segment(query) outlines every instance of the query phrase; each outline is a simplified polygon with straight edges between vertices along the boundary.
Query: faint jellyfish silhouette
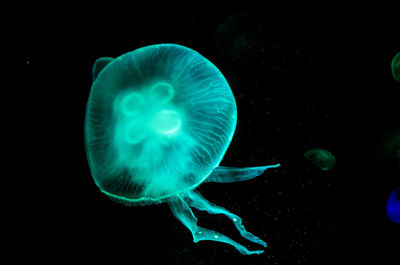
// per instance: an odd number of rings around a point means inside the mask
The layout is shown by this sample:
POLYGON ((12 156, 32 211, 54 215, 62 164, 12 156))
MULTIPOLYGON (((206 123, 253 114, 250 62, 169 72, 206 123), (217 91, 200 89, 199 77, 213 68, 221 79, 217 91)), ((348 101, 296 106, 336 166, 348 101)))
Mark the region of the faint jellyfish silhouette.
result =
POLYGON ((144 47, 125 54, 113 60, 109 58, 100 59, 95 63, 93 73, 94 80, 87 104, 85 124, 85 145, 89 166, 96 185, 112 200, 131 206, 168 202, 172 213, 191 231, 194 242, 205 240, 219 241, 232 245, 242 254, 261 254, 262 250, 251 251, 223 234, 197 226, 197 220, 190 207, 213 214, 223 214, 232 220, 242 237, 266 247, 266 242, 246 231, 240 217, 223 208, 209 202, 194 189, 203 182, 232 182, 248 180, 262 174, 266 169, 280 166, 279 165, 239 168, 223 167, 219 165, 232 139, 237 121, 236 103, 230 87, 221 72, 209 61, 194 50, 176 44, 159 44, 144 47))
POLYGON ((381 154, 383 158, 391 160, 396 160, 400 165, 400 128, 395 129, 387 130, 383 136, 382 140, 383 142, 381 146, 381 154))
POLYGON ((400 188, 396 188, 398 189, 393 190, 388 199, 386 208, 387 210, 387 214, 390 219, 391 220, 396 223, 400 223, 400 188))
POLYGON ((393 132, 388 140, 385 145, 385 148, 389 154, 389 155, 398 159, 400 159, 400 129, 398 129, 393 132))
POLYGON ((251 61, 262 53, 263 44, 265 37, 264 31, 258 18, 252 15, 239 13, 241 14, 234 14, 221 23, 216 30, 216 45, 221 55, 230 62, 242 64, 245 63, 251 63, 251 61))
POLYGON ((394 57, 391 64, 391 68, 393 76, 395 80, 400 81, 400 52, 394 56, 394 57))
POLYGON ((324 149, 314 148, 316 149, 311 149, 307 151, 304 155, 304 156, 318 167, 323 170, 328 170, 334 167, 336 160, 333 154, 328 151, 324 149))

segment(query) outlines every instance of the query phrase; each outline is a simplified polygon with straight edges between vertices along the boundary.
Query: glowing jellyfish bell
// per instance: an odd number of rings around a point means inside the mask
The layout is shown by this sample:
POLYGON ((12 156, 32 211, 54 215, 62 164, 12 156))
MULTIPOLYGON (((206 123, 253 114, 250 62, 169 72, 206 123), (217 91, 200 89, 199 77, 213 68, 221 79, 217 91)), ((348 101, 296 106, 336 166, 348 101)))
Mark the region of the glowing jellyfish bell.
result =
POLYGON ((400 52, 394 56, 394 57, 392 61, 391 66, 393 76, 396 81, 400 81, 400 52))
POLYGON ((315 149, 311 149, 307 151, 304 155, 304 156, 322 170, 326 171, 334 167, 336 160, 335 156, 330 152, 324 149, 316 148, 315 149))
POLYGON ((219 70, 209 61, 194 50, 176 44, 160 44, 141 48, 125 54, 117 58, 102 58, 97 60, 93 68, 94 80, 87 105, 85 125, 85 146, 90 169, 95 182, 102 192, 115 201, 128 205, 141 205, 168 202, 172 212, 192 233, 194 241, 211 240, 230 244, 243 254, 261 254, 262 250, 251 251, 226 236, 214 231, 197 226, 197 220, 190 207, 213 214, 223 214, 231 219, 242 236, 251 241, 266 247, 266 243, 245 230, 240 217, 223 208, 209 202, 194 189, 203 182, 233 182, 251 179, 261 174, 267 169, 278 165, 243 168, 223 167, 219 165, 231 141, 236 126, 237 114, 235 99, 227 82, 219 70))
POLYGON ((391 220, 396 223, 400 223, 400 188, 396 188, 398 189, 393 190, 388 199, 386 208, 387 210, 387 214, 390 219, 391 220))

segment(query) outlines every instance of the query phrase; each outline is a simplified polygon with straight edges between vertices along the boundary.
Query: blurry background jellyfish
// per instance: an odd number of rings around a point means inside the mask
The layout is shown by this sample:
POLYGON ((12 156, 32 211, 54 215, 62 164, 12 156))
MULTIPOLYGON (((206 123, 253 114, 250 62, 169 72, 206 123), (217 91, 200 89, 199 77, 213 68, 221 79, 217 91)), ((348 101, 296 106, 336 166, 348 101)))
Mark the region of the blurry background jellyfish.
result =
POLYGON ((176 44, 160 44, 141 48, 125 54, 115 59, 109 58, 100 58, 95 64, 93 70, 94 80, 87 105, 85 125, 85 145, 90 169, 95 182, 102 192, 115 201, 128 205, 141 205, 168 202, 173 215, 191 231, 194 242, 205 240, 219 241, 232 245, 242 254, 261 254, 262 250, 251 251, 223 234, 197 226, 197 220, 190 207, 213 214, 225 214, 232 222, 243 237, 266 248, 265 242, 245 229, 241 218, 225 209, 208 202, 195 188, 203 182, 233 182, 251 179, 261 174, 267 169, 279 165, 239 168, 223 167, 219 165, 232 139, 236 127, 237 113, 235 100, 229 85, 220 71, 209 61, 194 50, 176 44))
POLYGON ((399 128, 390 133, 388 137, 384 147, 387 152, 388 155, 398 160, 399 163, 400 161, 400 128, 399 128))
POLYGON ((311 149, 307 151, 304 155, 305 157, 322 170, 328 170, 334 167, 336 160, 333 154, 325 149, 315 148, 316 149, 311 149))
POLYGON ((390 219, 391 220, 396 223, 400 223, 400 188, 396 188, 398 189, 393 190, 389 197, 387 201, 387 205, 386 210, 387 208, 387 214, 390 219))
POLYGON ((218 50, 223 57, 230 62, 237 64, 249 63, 261 53, 264 46, 264 38, 263 37, 264 31, 257 17, 249 14, 239 13, 240 14, 235 14, 229 17, 220 24, 217 28, 215 37, 218 50))
POLYGON ((387 161, 393 161, 397 162, 398 165, 400 165, 400 127, 398 126, 394 128, 388 128, 383 131, 381 138, 381 142, 379 146, 378 157, 387 161))
POLYGON ((400 52, 394 56, 394 57, 391 64, 391 68, 393 76, 396 81, 400 81, 400 52))

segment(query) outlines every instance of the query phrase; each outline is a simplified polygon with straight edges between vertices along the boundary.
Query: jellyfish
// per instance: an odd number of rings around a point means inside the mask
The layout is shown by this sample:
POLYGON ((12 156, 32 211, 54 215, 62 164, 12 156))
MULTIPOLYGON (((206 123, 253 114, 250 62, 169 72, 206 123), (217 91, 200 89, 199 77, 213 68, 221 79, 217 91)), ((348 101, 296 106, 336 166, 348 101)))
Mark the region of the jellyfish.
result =
POLYGON ((217 47, 221 55, 229 61, 241 64, 249 62, 253 59, 259 57, 262 50, 265 34, 258 17, 244 13, 238 13, 229 17, 218 26, 215 37, 217 47))
POLYGON ((392 159, 396 159, 400 164, 400 128, 396 128, 396 129, 386 132, 383 139, 383 143, 382 150, 384 153, 384 157, 392 159))
POLYGON ((390 195, 387 202, 387 208, 386 206, 388 216, 390 219, 391 220, 396 223, 400 223, 400 188, 398 188, 394 190, 393 191, 390 195))
POLYGON ((241 168, 219 166, 222 159, 233 137, 237 120, 237 111, 234 96, 224 76, 210 61, 192 49, 177 44, 158 44, 140 48, 115 58, 102 58, 97 60, 93 68, 93 82, 87 104, 85 122, 85 146, 89 167, 95 183, 101 191, 112 200, 130 206, 168 203, 173 215, 192 233, 194 243, 204 240, 210 240, 230 244, 242 254, 262 254, 263 250, 250 250, 221 233, 197 226, 197 219, 190 208, 194 208, 213 214, 223 214, 231 220, 243 238, 266 248, 265 242, 245 229, 241 218, 227 210, 208 201, 195 189, 203 182, 227 183, 253 179, 268 169, 280 166, 280 164, 241 168))
POLYGON ((394 57, 392 61, 391 66, 393 76, 396 81, 400 81, 400 52, 394 56, 394 57))
POLYGON ((334 167, 336 160, 333 154, 328 151, 324 149, 314 148, 316 149, 311 149, 304 154, 304 156, 318 167, 323 170, 325 171, 330 169, 334 167))

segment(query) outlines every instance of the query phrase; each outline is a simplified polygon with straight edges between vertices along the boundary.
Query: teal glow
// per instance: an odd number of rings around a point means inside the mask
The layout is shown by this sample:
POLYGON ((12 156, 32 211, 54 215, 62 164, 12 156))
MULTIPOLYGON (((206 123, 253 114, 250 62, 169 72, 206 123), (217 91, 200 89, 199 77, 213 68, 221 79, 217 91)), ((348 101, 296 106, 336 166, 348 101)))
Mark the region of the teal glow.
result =
POLYGON ((111 57, 103 57, 98 59, 97 59, 92 69, 93 82, 97 77, 97 75, 101 72, 104 67, 112 61, 115 59, 111 57))
POLYGON ((138 93, 133 92, 123 97, 121 104, 121 109, 125 115, 132 115, 139 114, 142 107, 143 109, 144 105, 144 101, 142 96, 138 93))
POLYGON ((151 93, 150 95, 156 99, 154 100, 157 100, 161 102, 167 102, 174 97, 174 89, 171 84, 170 84, 167 82, 158 82, 151 87, 150 92, 151 93))
POLYGON ((237 121, 236 103, 230 87, 221 72, 209 61, 194 50, 176 44, 161 44, 144 47, 114 58, 99 58, 93 66, 93 82, 87 105, 85 124, 85 145, 89 165, 94 181, 101 191, 114 201, 131 206, 168 202, 173 214, 191 231, 194 241, 211 240, 230 244, 243 254, 261 254, 262 250, 251 251, 220 233, 197 226, 197 220, 190 207, 213 214, 223 214, 230 218, 242 236, 248 240, 266 247, 266 243, 246 230, 242 224, 241 218, 225 209, 209 202, 193 189, 203 182, 234 182, 252 179, 261 174, 267 169, 280 165, 243 168, 218 167, 232 139, 237 121))
POLYGON ((172 110, 162 110, 156 114, 151 122, 154 129, 156 131, 162 134, 171 134, 175 132, 179 129, 181 125, 181 121, 180 117, 178 113, 172 110))

